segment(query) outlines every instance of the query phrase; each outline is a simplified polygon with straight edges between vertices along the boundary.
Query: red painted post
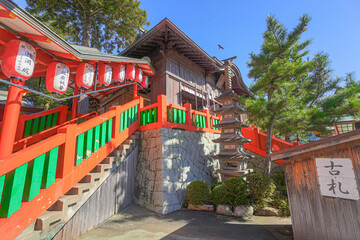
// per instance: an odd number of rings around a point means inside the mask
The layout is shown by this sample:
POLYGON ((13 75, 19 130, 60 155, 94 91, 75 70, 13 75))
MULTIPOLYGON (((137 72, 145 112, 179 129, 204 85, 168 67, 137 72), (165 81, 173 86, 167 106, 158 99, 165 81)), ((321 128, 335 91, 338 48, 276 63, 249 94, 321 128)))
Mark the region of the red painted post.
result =
POLYGON ((65 133, 66 135, 64 144, 60 146, 59 151, 59 155, 57 167, 56 177, 59 178, 64 178, 64 177, 72 172, 75 165, 76 140, 76 134, 77 124, 70 124, 63 127, 60 127, 57 132, 60 133, 65 133))
MULTIPOLYGON (((73 99, 72 110, 71 119, 77 118, 76 117, 76 111, 78 102, 78 98, 80 97, 76 97, 73 99)), ((75 87, 74 94, 75 95, 79 94, 79 89, 77 85, 75 83, 75 87)))
POLYGON ((112 137, 113 135, 116 141, 120 140, 119 139, 120 133, 120 120, 121 110, 121 106, 112 106, 114 107, 110 107, 110 111, 115 111, 115 115, 114 120, 113 122, 114 126, 112 129, 112 137))
POLYGON ((165 126, 167 121, 167 104, 166 95, 158 95, 157 99, 158 101, 159 110, 158 111, 158 122, 162 125, 160 126, 165 126))
POLYGON ((192 118, 191 114, 192 110, 192 107, 190 103, 185 103, 184 106, 186 109, 186 120, 188 128, 191 128, 192 126, 192 118))
POLYGON ((137 95, 138 88, 137 83, 134 83, 133 86, 134 86, 133 89, 133 99, 136 99, 137 95))
POLYGON ((253 141, 250 143, 254 143, 255 146, 259 148, 260 148, 260 144, 259 133, 259 129, 256 127, 252 127, 253 131, 253 141))
MULTIPOLYGON (((4 114, 2 124, 2 128, 0 134, 0 158, 7 156, 12 154, 13 150, 14 142, 16 136, 17 126, 19 118, 20 108, 21 110, 21 104, 23 93, 22 89, 15 86, 10 86, 8 93, 6 105, 4 110, 4 114)), ((24 86, 26 81, 21 81, 14 79, 12 82, 16 84, 24 86)))
POLYGON ((18 123, 17 127, 15 140, 19 140, 23 138, 25 124, 26 120, 25 121, 26 117, 26 114, 21 114, 19 117, 18 123))
POLYGON ((65 105, 61 105, 58 107, 62 109, 60 110, 59 115, 59 124, 65 123, 67 121, 68 107, 65 105))
POLYGON ((139 122, 139 126, 140 126, 141 116, 141 110, 144 106, 144 101, 143 97, 139 96, 137 96, 136 99, 139 99, 139 103, 138 107, 137 118, 139 122))
POLYGON ((211 122, 210 117, 209 109, 204 109, 203 112, 206 113, 206 120, 205 118, 206 122, 206 128, 211 129, 210 120, 211 122))

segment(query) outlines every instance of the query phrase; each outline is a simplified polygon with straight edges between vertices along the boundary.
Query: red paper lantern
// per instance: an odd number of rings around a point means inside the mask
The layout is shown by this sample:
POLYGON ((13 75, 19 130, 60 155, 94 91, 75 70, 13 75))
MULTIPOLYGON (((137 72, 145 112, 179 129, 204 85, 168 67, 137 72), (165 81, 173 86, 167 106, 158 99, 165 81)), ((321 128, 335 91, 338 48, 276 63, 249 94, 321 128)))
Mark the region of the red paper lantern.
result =
POLYGON ((114 68, 114 81, 118 83, 124 83, 126 76, 126 71, 125 64, 116 64, 114 68))
POLYGON ((142 69, 138 68, 136 68, 135 81, 141 83, 142 83, 143 77, 143 73, 142 69))
POLYGON ((135 79, 136 67, 134 65, 128 64, 127 63, 126 72, 126 79, 130 81, 134 81, 135 79))
POLYGON ((5 46, 4 53, 2 59, 2 72, 9 78, 16 78, 24 81, 30 78, 33 74, 34 66, 35 66, 36 52, 35 48, 29 44, 23 41, 13 39, 9 41, 5 46))
POLYGON ((143 75, 142 82, 141 83, 141 87, 144 88, 148 88, 148 76, 147 75, 143 75))
POLYGON ((89 89, 91 86, 92 88, 94 77, 94 69, 92 65, 88 63, 82 63, 78 66, 76 76, 76 83, 78 87, 84 89, 89 89))
POLYGON ((111 82, 112 78, 112 67, 107 64, 100 64, 98 74, 98 79, 101 85, 102 84, 104 86, 109 86, 111 82))
POLYGON ((68 87, 69 78, 70 72, 69 68, 63 63, 61 62, 52 62, 48 67, 47 71, 46 80, 46 87, 49 92, 53 93, 57 93, 61 94, 65 93, 68 87))

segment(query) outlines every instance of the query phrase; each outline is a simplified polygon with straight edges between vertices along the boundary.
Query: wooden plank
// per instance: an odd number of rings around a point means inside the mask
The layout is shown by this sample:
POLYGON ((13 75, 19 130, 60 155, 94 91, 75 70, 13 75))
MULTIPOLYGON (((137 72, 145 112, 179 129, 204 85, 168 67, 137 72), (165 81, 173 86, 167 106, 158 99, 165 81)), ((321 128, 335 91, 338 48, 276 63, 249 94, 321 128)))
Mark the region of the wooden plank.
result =
POLYGON ((24 188, 27 169, 28 163, 25 164, 6 174, 4 191, 3 192, 2 202, 0 210, 0 218, 7 218, 20 209, 21 205, 24 188))
MULTIPOLYGON (((47 114, 46 125, 46 129, 47 129, 51 128, 52 118, 53 114, 49 114, 48 116, 47 114)), ((71 115, 70 116, 71 118, 71 115)))
MULTIPOLYGON (((350 142, 349 145, 350 146, 348 150, 349 152, 349 156, 353 161, 353 162, 355 177, 357 181, 358 185, 358 189, 360 189, 359 185, 360 173, 360 141, 358 140, 356 141, 350 142)), ((360 201, 349 201, 350 204, 352 209, 353 218, 354 222, 356 239, 360 239, 359 233, 360 227, 360 218, 355 216, 360 216, 360 201)))
POLYGON ((96 153, 94 152, 98 151, 100 144, 100 125, 97 125, 95 128, 94 132, 94 136, 93 141, 94 141, 93 146, 93 152, 96 153))
POLYGON ((23 197, 23 201, 27 201, 26 202, 30 201, 40 193, 42 178, 44 168, 45 158, 45 154, 43 154, 38 157, 33 160, 33 161, 29 162, 27 171, 25 184, 23 197))
POLYGON ((100 147, 103 147, 105 145, 106 141, 107 125, 107 121, 106 121, 102 123, 101 126, 101 130, 100 143, 100 147))
POLYGON ((39 132, 43 131, 45 128, 46 120, 46 116, 42 116, 40 122, 39 132))
POLYGON ((25 129, 24 133, 23 137, 24 135, 24 138, 30 136, 31 129, 32 125, 32 120, 27 120, 29 121, 26 121, 25 129))
POLYGON ((55 181, 57 165, 58 155, 59 146, 53 149, 49 151, 51 152, 46 153, 45 159, 44 170, 42 181, 41 188, 47 188, 52 185, 55 181))
POLYGON ((39 125, 39 120, 40 120, 39 118, 35 118, 33 121, 33 125, 31 134, 33 135, 37 133, 38 133, 39 125))
POLYGON ((58 115, 60 113, 57 112, 53 114, 52 124, 52 128, 53 127, 57 125, 58 115))
POLYGON ((77 166, 78 165, 82 162, 83 158, 84 150, 84 143, 85 133, 80 134, 77 138, 77 148, 76 157, 76 161, 75 165, 77 166))
POLYGON ((86 132, 85 143, 86 148, 85 149, 84 155, 86 159, 90 157, 92 153, 93 145, 93 139, 94 133, 94 129, 91 129, 86 132))

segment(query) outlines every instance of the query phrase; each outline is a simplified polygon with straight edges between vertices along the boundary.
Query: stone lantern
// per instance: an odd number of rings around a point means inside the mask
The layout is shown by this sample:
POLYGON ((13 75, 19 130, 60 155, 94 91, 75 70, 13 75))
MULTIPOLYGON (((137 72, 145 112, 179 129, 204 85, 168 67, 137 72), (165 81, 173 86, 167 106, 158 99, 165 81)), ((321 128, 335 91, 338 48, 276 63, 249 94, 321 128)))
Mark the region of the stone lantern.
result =
POLYGON ((241 135, 241 128, 248 127, 242 118, 244 111, 239 103, 238 96, 232 89, 231 78, 232 77, 231 70, 231 63, 229 60, 225 66, 226 89, 216 100, 222 104, 222 107, 214 112, 222 115, 222 120, 219 124, 215 125, 216 128, 220 128, 222 132, 221 136, 213 141, 221 144, 220 153, 214 156, 214 158, 221 160, 221 168, 217 171, 224 176, 224 181, 231 177, 243 176, 254 171, 251 169, 247 169, 247 162, 252 156, 244 151, 243 144, 251 142, 252 141, 241 135))

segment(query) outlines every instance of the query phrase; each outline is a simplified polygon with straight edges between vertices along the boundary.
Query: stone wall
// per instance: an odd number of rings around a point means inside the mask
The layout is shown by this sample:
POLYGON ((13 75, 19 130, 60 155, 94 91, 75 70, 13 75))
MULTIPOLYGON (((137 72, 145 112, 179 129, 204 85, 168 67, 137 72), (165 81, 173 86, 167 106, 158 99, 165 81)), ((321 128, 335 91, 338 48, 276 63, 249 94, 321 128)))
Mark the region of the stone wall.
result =
POLYGON ((210 184, 212 181, 219 180, 219 175, 214 172, 220 167, 219 162, 211 157, 219 152, 220 148, 218 144, 213 143, 212 140, 219 137, 219 134, 214 134, 194 132, 189 132, 181 130, 169 129, 164 128, 146 131, 141 133, 140 138, 139 154, 135 187, 135 200, 139 205, 159 213, 166 214, 180 209, 185 199, 185 190, 187 185, 194 180, 203 180, 210 184))

